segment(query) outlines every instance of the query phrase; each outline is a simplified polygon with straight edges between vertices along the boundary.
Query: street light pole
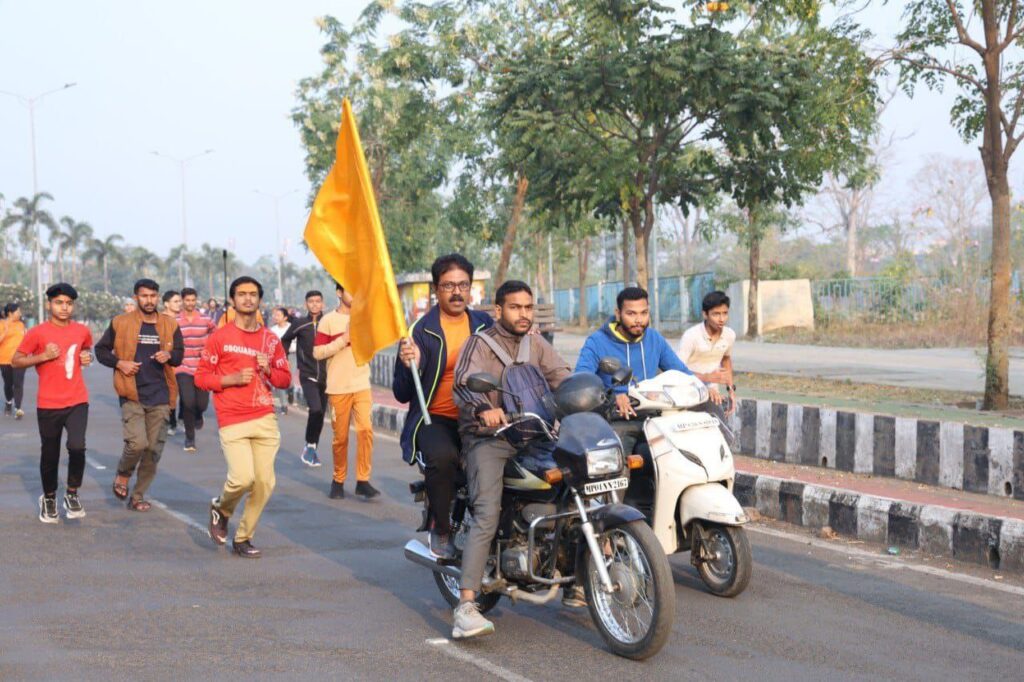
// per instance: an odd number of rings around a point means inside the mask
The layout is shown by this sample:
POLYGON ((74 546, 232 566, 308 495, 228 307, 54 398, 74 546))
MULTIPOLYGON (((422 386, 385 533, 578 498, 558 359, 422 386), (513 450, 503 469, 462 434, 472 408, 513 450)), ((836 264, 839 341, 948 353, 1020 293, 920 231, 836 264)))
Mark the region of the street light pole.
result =
MULTIPOLYGON (((26 97, 17 93, 6 91, 0 91, 1 94, 15 97, 29 109, 31 157, 32 167, 32 195, 33 201, 38 194, 37 156, 36 150, 34 113, 36 103, 48 95, 68 89, 75 86, 76 82, 70 82, 59 88, 53 89, 31 97, 26 97)), ((43 286, 40 230, 33 210, 31 229, 34 237, 34 255, 36 275, 36 289, 38 322, 43 322, 43 286)))
POLYGON ((185 258, 185 253, 188 248, 187 233, 186 184, 186 163, 209 154, 213 153, 214 149, 207 149, 202 152, 183 158, 176 157, 156 151, 150 151, 153 155, 179 164, 182 234, 182 244, 184 248, 179 257, 179 272, 182 282, 182 286, 188 286, 185 258))
MULTIPOLYGON (((283 268, 284 250, 280 234, 279 201, 299 191, 297 188, 279 195, 275 195, 256 189, 254 193, 272 199, 274 206, 274 213, 275 235, 277 254, 277 298, 283 299, 283 268)), ((283 302, 279 300, 278 303, 283 302)))

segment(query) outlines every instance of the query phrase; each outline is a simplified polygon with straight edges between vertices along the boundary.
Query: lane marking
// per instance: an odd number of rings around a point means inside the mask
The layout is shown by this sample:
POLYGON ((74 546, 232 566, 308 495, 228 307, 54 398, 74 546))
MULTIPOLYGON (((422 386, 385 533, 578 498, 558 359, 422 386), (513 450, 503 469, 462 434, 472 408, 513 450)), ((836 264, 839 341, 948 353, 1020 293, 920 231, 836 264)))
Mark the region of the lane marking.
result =
POLYGON ((966 574, 961 574, 932 566, 913 564, 892 559, 887 556, 856 548, 839 546, 819 539, 769 528, 750 526, 749 531, 756 533, 789 540, 806 545, 864 559, 868 559, 887 568, 902 569, 930 575, 1019 596, 1024 596, 1024 587, 1004 584, 966 574))
POLYGON ((208 535, 209 531, 207 527, 188 516, 171 508, 162 502, 152 498, 148 498, 151 505, 161 510, 177 520, 196 530, 208 535))
POLYGON ((87 457, 86 460, 87 465, 97 470, 105 470, 108 468, 104 465, 100 464, 93 461, 87 457))
POLYGON ((427 644, 449 656, 472 665, 489 674, 509 682, 531 682, 530 679, 501 667, 487 660, 469 653, 454 645, 452 641, 446 638, 434 638, 425 640, 427 644))

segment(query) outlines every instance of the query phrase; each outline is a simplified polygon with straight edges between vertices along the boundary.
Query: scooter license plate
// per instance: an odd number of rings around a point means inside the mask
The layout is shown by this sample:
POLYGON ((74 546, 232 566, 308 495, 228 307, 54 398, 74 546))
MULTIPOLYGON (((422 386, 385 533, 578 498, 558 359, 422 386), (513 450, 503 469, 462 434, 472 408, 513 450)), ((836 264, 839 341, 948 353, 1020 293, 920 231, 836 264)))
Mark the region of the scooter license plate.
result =
POLYGON ((629 477, 620 478, 602 481, 588 483, 584 485, 583 491, 585 495, 592 495, 609 492, 616 490, 626 489, 629 484, 629 477))

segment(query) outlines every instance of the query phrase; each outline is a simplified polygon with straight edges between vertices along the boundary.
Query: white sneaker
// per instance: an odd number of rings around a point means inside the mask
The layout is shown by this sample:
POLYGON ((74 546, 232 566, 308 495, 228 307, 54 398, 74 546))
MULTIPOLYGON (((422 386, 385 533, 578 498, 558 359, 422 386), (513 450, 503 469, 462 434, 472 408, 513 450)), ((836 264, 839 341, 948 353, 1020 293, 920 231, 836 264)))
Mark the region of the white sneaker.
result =
POLYGON ((481 614, 475 602, 470 601, 460 603, 454 610, 452 638, 457 639, 470 638, 494 633, 494 625, 481 614))
POLYGON ((39 520, 45 523, 56 524, 59 520, 55 498, 48 498, 41 494, 39 501, 39 520))

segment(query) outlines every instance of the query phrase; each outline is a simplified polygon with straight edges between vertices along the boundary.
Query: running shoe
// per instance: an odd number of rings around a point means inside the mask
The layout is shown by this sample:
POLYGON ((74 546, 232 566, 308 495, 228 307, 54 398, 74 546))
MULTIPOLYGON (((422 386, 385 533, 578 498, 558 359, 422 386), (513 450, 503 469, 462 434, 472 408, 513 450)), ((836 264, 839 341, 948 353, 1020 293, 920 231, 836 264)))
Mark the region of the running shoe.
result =
POLYGON ((254 547, 249 539, 241 542, 233 541, 232 544, 233 551, 240 556, 246 558, 259 558, 261 555, 261 551, 254 547))
POLYGON ((15 419, 17 420, 21 420, 24 416, 24 411, 20 408, 15 411, 15 419))
POLYGON ((55 497, 47 497, 43 494, 39 499, 39 520, 44 523, 56 524, 59 520, 55 497))
POLYGON ((170 438, 176 435, 176 428, 168 425, 167 434, 170 438))
POLYGON ((184 445, 183 451, 191 453, 195 453, 197 450, 194 440, 189 440, 187 439, 184 445))
POLYGON ((13 401, 6 401, 4 407, 4 416, 13 416, 13 401))
POLYGON ((428 544, 431 555, 440 561, 453 561, 456 557, 456 549, 451 534, 441 534, 431 530, 428 535, 428 544))
POLYGON ((63 499, 63 504, 66 518, 71 519, 76 519, 85 517, 86 513, 79 497, 78 492, 68 490, 63 499))
POLYGON ((300 458, 303 463, 310 467, 318 467, 322 465, 317 454, 316 448, 308 445, 303 450, 300 458))
POLYGON ((209 531, 211 539, 216 543, 222 545, 226 543, 228 528, 228 517, 221 512, 219 508, 219 498, 213 498, 210 505, 209 526, 209 531))
POLYGON ((461 602, 454 610, 454 622, 452 634, 452 639, 459 639, 470 638, 494 633, 494 625, 481 614, 476 603, 472 601, 461 602))
POLYGON ((332 481, 329 493, 329 499, 341 499, 345 498, 344 483, 340 483, 336 481, 332 480, 332 481))
POLYGON ((355 494, 362 496, 366 499, 371 499, 377 496, 381 493, 367 481, 357 481, 355 489, 355 494))
POLYGON ((572 608, 586 608, 587 606, 585 591, 583 587, 575 585, 570 585, 563 588, 562 604, 567 607, 572 608))

